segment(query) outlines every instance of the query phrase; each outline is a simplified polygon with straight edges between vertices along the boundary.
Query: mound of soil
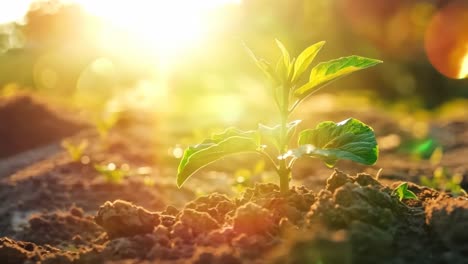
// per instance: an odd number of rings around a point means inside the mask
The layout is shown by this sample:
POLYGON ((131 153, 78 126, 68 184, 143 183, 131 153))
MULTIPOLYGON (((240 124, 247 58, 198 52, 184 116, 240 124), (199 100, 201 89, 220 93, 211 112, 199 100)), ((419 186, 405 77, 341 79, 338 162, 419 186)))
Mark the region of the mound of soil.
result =
POLYGON ((96 225, 76 207, 64 212, 33 217, 23 233, 22 240, 35 241, 39 245, 3 238, 0 248, 0 257, 14 254, 16 259, 37 261, 43 263, 295 263, 465 263, 468 258, 468 197, 455 197, 413 184, 408 186, 420 199, 401 202, 392 194, 392 188, 385 186, 368 174, 348 175, 336 170, 328 179, 326 188, 315 193, 304 187, 293 187, 287 196, 281 195, 278 186, 271 184, 258 184, 253 188, 247 189, 241 198, 232 199, 217 193, 195 199, 180 210, 171 206, 162 211, 152 212, 124 201, 107 202, 99 208, 95 218, 96 225), (48 248, 35 237, 45 225, 50 237, 60 237, 61 242, 48 240, 53 245, 48 248))
MULTIPOLYGON (((129 128, 114 130, 104 139, 94 134, 81 133, 69 139, 76 143, 86 140, 90 144, 83 154, 87 159, 75 160, 62 148, 47 149, 47 155, 37 149, 0 161, 0 235, 0 263, 73 263, 77 264, 100 263, 357 263, 404 263, 468 263, 468 200, 466 196, 456 197, 410 183, 409 187, 420 199, 401 201, 391 193, 399 180, 418 182, 421 175, 431 175, 435 167, 427 160, 415 160, 393 148, 386 149, 375 166, 364 167, 350 162, 342 162, 338 166, 355 176, 336 171, 327 179, 331 171, 319 161, 303 160, 302 167, 296 165, 292 185, 306 185, 292 188, 287 196, 281 195, 278 186, 271 184, 254 184, 270 173, 266 170, 242 186, 243 194, 238 193, 236 178, 229 173, 223 174, 215 170, 231 171, 242 167, 242 163, 221 162, 211 167, 214 171, 202 171, 180 190, 175 184, 177 158, 164 156, 171 165, 155 162, 155 149, 160 148, 158 153, 165 153, 169 145, 160 145, 148 138, 149 124, 124 124, 129 128), (107 166, 111 165, 125 172, 123 178, 113 182, 108 180, 105 174, 96 170, 94 165, 107 166), (201 196, 200 191, 216 190, 220 193, 201 196), (378 180, 372 176, 382 167, 378 180), (30 152, 36 158, 22 157, 30 152)), ((37 139, 33 132, 43 133, 39 128, 41 116, 71 125, 59 125, 58 130, 78 124, 66 119, 29 97, 20 96, 0 103, 0 133, 10 133, 8 139, 3 135, 5 141, 31 141, 30 137, 37 139), (3 119, 13 120, 24 112, 33 119, 12 129, 5 128, 3 119), (2 113, 16 104, 19 109, 13 114, 2 113), (31 135, 21 131, 29 128, 31 135)), ((467 172, 465 158, 468 150, 465 138, 468 122, 458 121, 444 124, 434 123, 431 134, 445 149, 439 165, 463 177, 462 186, 466 186, 467 172)), ((408 136, 397 123, 376 114, 363 116, 380 131, 378 136, 399 135, 404 142, 408 136)), ((50 124, 43 127, 45 132, 55 126, 50 124)), ((5 150, 1 141, 0 151, 5 150)))
POLYGON ((62 112, 54 110, 45 103, 29 95, 22 94, 11 97, 0 99, 0 158, 7 157, 60 139, 65 137, 70 136, 89 126, 62 112))

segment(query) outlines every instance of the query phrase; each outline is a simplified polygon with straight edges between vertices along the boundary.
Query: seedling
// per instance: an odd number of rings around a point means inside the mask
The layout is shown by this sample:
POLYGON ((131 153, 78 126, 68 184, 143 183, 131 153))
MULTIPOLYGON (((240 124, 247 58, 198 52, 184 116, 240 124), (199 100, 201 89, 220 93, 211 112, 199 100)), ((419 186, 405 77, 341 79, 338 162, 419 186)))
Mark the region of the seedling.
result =
POLYGON ((270 92, 279 111, 278 119, 280 123, 273 127, 260 124, 257 130, 243 131, 236 128, 229 128, 218 134, 214 134, 200 144, 188 147, 184 152, 178 168, 177 184, 180 188, 189 177, 200 169, 213 162, 230 155, 247 152, 253 152, 261 155, 272 164, 279 176, 281 192, 286 195, 289 191, 289 184, 291 173, 291 169, 297 159, 303 157, 312 157, 321 159, 330 167, 334 166, 339 159, 346 159, 368 165, 374 164, 378 156, 378 148, 374 133, 371 127, 354 118, 350 118, 338 123, 328 121, 320 123, 313 129, 308 129, 299 133, 298 140, 298 147, 290 150, 289 146, 300 120, 290 121, 289 117, 301 102, 320 89, 331 82, 351 73, 379 64, 381 61, 354 55, 320 63, 312 68, 307 82, 301 83, 306 71, 325 42, 319 42, 307 48, 296 58, 291 59, 289 53, 283 44, 277 40, 277 44, 282 54, 274 69, 269 62, 255 56, 253 52, 248 49, 249 53, 257 65, 271 82, 270 92))
POLYGON ((459 173, 452 174, 447 168, 440 166, 434 170, 432 179, 426 176, 421 176, 420 181, 422 185, 435 189, 447 192, 449 192, 455 196, 461 196, 466 195, 466 191, 461 187, 461 183, 463 180, 463 175, 459 173))
POLYGON ((116 124, 119 118, 119 114, 116 112, 112 112, 114 113, 109 113, 105 115, 105 116, 95 120, 95 126, 101 139, 107 138, 108 135, 110 131, 116 124))
POLYGON ((443 157, 443 150, 441 147, 437 147, 433 152, 430 157, 430 161, 431 165, 435 166, 433 173, 433 177, 421 176, 420 181, 421 184, 428 187, 442 191, 449 192, 455 196, 461 196, 466 195, 466 191, 462 188, 461 184, 463 180, 463 175, 460 173, 452 173, 445 167, 440 165, 443 157))
POLYGON ((67 140, 63 140, 61 144, 63 148, 67 151, 72 160, 76 162, 80 161, 88 145, 88 141, 86 140, 81 140, 79 144, 73 144, 71 141, 67 140))
POLYGON ((394 195, 398 196, 399 200, 401 201, 404 199, 413 199, 418 200, 418 198, 415 193, 410 190, 408 190, 408 183, 406 182, 404 182, 399 185, 393 190, 392 195, 394 195))
POLYGON ((97 172, 105 177, 106 181, 112 183, 120 183, 127 174, 127 171, 117 168, 116 167, 114 163, 110 163, 106 165, 103 165, 95 164, 94 167, 97 172))

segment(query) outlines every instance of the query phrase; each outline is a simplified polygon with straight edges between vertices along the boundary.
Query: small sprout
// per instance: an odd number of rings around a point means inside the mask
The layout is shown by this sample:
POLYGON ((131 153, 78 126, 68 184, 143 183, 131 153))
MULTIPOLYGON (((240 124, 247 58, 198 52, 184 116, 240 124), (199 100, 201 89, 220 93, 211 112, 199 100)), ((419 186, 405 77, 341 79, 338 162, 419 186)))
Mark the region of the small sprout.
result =
POLYGON ((114 163, 110 163, 106 165, 103 165, 95 164, 94 167, 97 172, 104 176, 107 182, 114 183, 120 183, 123 179, 128 173, 129 172, 121 169, 117 169, 116 165, 114 163))
POLYGON ((401 201, 404 199, 413 199, 418 200, 418 198, 416 194, 410 190, 408 190, 408 183, 406 182, 404 182, 399 185, 393 190, 392 195, 394 195, 398 196, 399 200, 401 201))
POLYGON ((431 165, 436 166, 440 164, 443 157, 443 151, 442 147, 438 146, 433 152, 430 157, 430 161, 431 165))
POLYGON ((436 162, 438 158, 442 158, 439 156, 441 149, 437 150, 440 146, 436 140, 432 138, 424 138, 422 139, 417 139, 408 141, 401 144, 400 149, 402 152, 409 153, 414 159, 419 160, 423 159, 424 160, 432 159, 431 158, 435 151, 437 151, 431 161, 431 163, 436 162))
MULTIPOLYGON (((371 127, 356 119, 350 118, 338 123, 329 121, 320 123, 313 129, 307 129, 298 133, 297 145, 290 149, 290 145, 301 120, 290 121, 289 119, 296 107, 311 95, 330 83, 352 73, 377 65, 382 61, 353 55, 317 64, 309 71, 308 70, 317 54, 326 43, 322 41, 310 46, 300 53, 296 58, 292 58, 285 46, 279 40, 275 41, 282 55, 274 66, 266 60, 260 59, 247 47, 247 52, 261 70, 271 82, 270 92, 279 113, 277 117, 279 124, 272 126, 260 124, 256 130, 244 131, 234 128, 229 128, 204 140, 200 144, 188 147, 185 151, 172 154, 182 154, 177 173, 177 184, 180 188, 187 179, 202 168, 216 161, 231 155, 249 152, 259 154, 274 167, 279 177, 280 189, 283 194, 288 194, 292 167, 297 159, 304 157, 321 158, 327 166, 334 166, 338 160, 345 159, 372 166, 376 161, 378 156, 378 147, 374 132, 371 127)), ((244 175, 244 179, 237 177, 238 185, 245 183, 247 179, 244 175)))
POLYGON ((465 190, 461 186, 463 179, 463 175, 460 173, 452 173, 446 168, 442 166, 438 166, 433 172, 433 176, 434 177, 430 178, 426 176, 421 176, 420 183, 425 186, 441 191, 449 192, 455 196, 462 196, 467 194, 465 190))
MULTIPOLYGON (((86 139, 82 139, 79 144, 73 144, 71 141, 67 140, 63 140, 61 144, 62 147, 66 150, 73 161, 76 162, 82 161, 82 159, 84 152, 88 146, 88 142, 86 139)), ((85 163, 83 162, 83 164, 87 164, 85 163)))
POLYGON ((95 121, 95 125, 96 129, 98 132, 101 139, 105 138, 108 136, 109 132, 115 125, 119 119, 119 114, 118 112, 114 112, 112 113, 108 113, 105 117, 99 118, 95 121))

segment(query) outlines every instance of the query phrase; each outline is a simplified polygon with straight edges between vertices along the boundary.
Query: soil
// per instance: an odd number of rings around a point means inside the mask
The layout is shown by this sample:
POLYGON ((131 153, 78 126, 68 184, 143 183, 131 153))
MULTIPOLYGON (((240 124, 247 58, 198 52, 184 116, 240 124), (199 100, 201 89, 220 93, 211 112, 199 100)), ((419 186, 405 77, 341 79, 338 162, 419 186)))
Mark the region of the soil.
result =
MULTIPOLYGON (((57 147, 60 136, 51 141, 28 145, 28 151, 0 160, 0 263, 277 263, 461 263, 468 263, 468 196, 458 196, 419 185, 419 176, 432 174, 435 166, 427 160, 414 160, 406 153, 399 152, 396 148, 382 148, 378 164, 367 167, 341 161, 337 169, 331 170, 315 160, 302 161, 295 169, 295 177, 288 195, 281 195, 275 183, 250 182, 239 192, 233 189, 232 174, 238 164, 232 168, 226 165, 227 173, 203 171, 189 180, 184 188, 178 189, 175 185, 176 159, 164 155, 172 142, 166 145, 141 137, 134 126, 143 126, 145 132, 151 129, 150 124, 127 124, 123 127, 115 127, 105 139, 90 128, 66 139, 76 143, 87 140, 89 145, 80 160, 74 160, 63 148, 57 147), (399 200, 391 191, 402 181, 409 181, 409 189, 418 196, 418 200, 399 200), (111 163, 125 175, 120 179, 112 182, 93 167, 97 164, 106 165, 111 163)), ((445 151, 439 165, 463 176, 462 186, 467 186, 468 169, 466 165, 468 122, 464 120, 435 121, 430 125, 431 135, 441 143, 445 151)), ((351 114, 372 124, 380 140, 390 135, 398 135, 403 140, 412 136, 399 123, 384 114, 375 111, 351 114)), ((55 111, 54 126, 62 127, 63 118, 55 111)), ((35 130, 40 122, 30 122, 30 129, 35 130)), ((223 167, 223 162, 214 164, 213 168, 223 167)))
POLYGON ((71 114, 67 114, 62 111, 58 114, 59 109, 54 109, 32 96, 27 94, 21 94, 8 98, 0 98, 0 121, 1 119, 0 134, 1 141, 0 150, 0 158, 7 157, 44 144, 49 143, 74 134, 83 129, 90 126, 85 123, 75 118, 71 114))

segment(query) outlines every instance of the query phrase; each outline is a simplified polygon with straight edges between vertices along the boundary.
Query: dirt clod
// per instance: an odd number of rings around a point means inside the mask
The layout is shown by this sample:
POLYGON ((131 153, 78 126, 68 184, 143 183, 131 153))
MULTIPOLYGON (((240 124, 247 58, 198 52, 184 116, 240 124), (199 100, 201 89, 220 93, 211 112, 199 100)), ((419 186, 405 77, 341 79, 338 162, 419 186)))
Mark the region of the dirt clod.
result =
POLYGON ((250 202, 238 208, 237 209, 234 216, 233 227, 234 231, 238 233, 244 233, 248 235, 263 234, 271 231, 273 227, 273 223, 271 219, 271 215, 269 211, 261 207, 254 203, 250 202))
POLYGON ((436 239, 440 239, 447 248, 451 248, 468 258, 468 199, 464 197, 456 199, 443 199, 433 200, 426 208, 426 222, 436 239))
POLYGON ((205 212, 201 212, 191 209, 184 209, 180 217, 180 222, 184 226, 189 228, 195 237, 196 236, 202 234, 206 234, 215 229, 219 228, 219 225, 215 219, 205 212))
POLYGON ((8 98, 4 98, 0 99, 0 133, 1 146, 0 151, 0 158, 6 157, 51 142, 55 141, 67 136, 70 136, 87 127, 83 122, 75 120, 69 115, 52 110, 47 104, 30 95, 25 94, 21 94, 8 98))
POLYGON ((141 207, 136 206, 128 202, 120 200, 117 200, 113 202, 107 202, 99 208, 99 210, 95 219, 96 223, 104 228, 110 238, 126 237, 140 234, 151 233, 155 226, 159 224, 160 220, 159 214, 150 212, 141 207))

